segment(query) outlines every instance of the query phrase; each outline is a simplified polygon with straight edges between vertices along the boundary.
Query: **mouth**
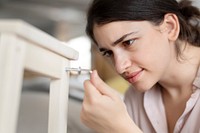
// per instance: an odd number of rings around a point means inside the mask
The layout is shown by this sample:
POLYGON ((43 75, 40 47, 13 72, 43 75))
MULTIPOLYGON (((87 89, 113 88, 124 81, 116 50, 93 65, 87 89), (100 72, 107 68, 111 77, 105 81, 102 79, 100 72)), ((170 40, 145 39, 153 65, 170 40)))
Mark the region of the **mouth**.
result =
POLYGON ((144 69, 140 69, 142 70, 136 71, 126 76, 125 77, 126 80, 130 83, 134 83, 138 80, 142 73, 144 69))

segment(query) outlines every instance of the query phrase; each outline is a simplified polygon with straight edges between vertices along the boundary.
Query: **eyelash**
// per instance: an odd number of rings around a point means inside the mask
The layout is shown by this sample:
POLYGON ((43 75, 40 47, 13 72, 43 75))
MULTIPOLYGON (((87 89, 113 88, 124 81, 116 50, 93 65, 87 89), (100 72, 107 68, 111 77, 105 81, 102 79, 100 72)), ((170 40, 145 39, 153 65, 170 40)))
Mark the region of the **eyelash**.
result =
POLYGON ((102 55, 106 57, 111 57, 113 53, 113 52, 109 50, 104 52, 103 53, 102 55))
POLYGON ((122 45, 126 47, 130 46, 131 45, 135 42, 136 39, 132 39, 122 42, 122 45))
MULTIPOLYGON (((132 45, 135 41, 137 39, 132 39, 122 42, 122 44, 124 47, 128 47, 132 45)), ((106 57, 111 57, 113 53, 112 51, 108 50, 109 51, 104 51, 102 55, 106 57)))

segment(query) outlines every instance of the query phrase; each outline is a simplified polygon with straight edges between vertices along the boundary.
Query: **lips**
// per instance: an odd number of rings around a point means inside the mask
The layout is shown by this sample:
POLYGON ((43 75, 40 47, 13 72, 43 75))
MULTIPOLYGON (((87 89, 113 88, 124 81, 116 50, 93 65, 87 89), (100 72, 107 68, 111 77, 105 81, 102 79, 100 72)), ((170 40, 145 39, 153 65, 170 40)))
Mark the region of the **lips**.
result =
POLYGON ((126 76, 125 75, 125 79, 130 83, 133 83, 137 81, 143 70, 144 69, 140 69, 142 70, 136 71, 126 76))

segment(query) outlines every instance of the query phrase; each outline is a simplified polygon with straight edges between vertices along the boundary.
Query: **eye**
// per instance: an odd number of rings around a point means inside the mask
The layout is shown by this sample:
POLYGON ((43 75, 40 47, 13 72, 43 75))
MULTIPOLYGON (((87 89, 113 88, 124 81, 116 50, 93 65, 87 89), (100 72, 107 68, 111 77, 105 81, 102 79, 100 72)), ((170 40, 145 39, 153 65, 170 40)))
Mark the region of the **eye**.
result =
POLYGON ((113 53, 113 52, 109 50, 107 51, 102 52, 102 55, 106 57, 111 57, 113 53))
POLYGON ((128 46, 132 45, 135 41, 135 39, 132 39, 122 42, 123 46, 127 47, 128 46))

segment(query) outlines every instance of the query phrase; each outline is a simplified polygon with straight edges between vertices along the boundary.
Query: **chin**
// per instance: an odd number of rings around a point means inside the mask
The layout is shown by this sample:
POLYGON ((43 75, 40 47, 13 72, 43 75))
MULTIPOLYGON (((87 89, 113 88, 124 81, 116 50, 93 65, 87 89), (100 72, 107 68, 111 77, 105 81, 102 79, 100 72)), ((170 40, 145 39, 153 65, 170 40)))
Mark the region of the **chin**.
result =
POLYGON ((131 85, 137 90, 141 92, 145 92, 151 89, 155 84, 139 83, 135 83, 131 85))

